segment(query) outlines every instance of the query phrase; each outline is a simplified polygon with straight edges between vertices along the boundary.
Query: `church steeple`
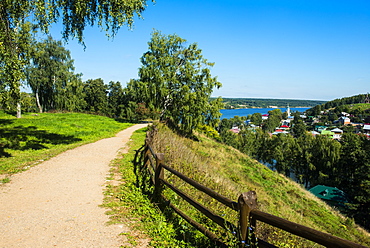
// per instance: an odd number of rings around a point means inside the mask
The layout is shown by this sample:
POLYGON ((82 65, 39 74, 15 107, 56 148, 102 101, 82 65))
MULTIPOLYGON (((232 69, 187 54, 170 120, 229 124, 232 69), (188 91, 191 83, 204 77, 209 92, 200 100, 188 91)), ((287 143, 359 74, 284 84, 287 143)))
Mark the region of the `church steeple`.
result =
POLYGON ((370 103, 369 94, 368 92, 364 101, 364 103, 370 103))
POLYGON ((290 108, 288 103, 286 111, 287 113, 288 118, 290 115, 291 117, 291 113, 290 108))

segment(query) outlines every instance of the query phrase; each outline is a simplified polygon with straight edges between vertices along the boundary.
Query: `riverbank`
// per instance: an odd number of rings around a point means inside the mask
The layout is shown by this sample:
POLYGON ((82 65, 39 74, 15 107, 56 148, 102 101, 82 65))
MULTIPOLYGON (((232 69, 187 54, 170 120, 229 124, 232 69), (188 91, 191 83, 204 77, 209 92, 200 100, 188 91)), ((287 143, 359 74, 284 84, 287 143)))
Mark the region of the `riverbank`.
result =
MULTIPOLYGON (((242 109, 224 109, 220 110, 220 111, 222 115, 220 118, 221 119, 227 118, 225 119, 234 118, 232 117, 237 116, 241 117, 243 116, 248 117, 246 116, 256 113, 267 114, 269 113, 267 112, 278 108, 246 108, 242 109)), ((302 107, 300 108, 290 108, 290 112, 293 113, 298 111, 300 113, 305 111, 310 108, 306 107, 302 107)), ((282 112, 286 112, 287 108, 279 108, 282 112)))

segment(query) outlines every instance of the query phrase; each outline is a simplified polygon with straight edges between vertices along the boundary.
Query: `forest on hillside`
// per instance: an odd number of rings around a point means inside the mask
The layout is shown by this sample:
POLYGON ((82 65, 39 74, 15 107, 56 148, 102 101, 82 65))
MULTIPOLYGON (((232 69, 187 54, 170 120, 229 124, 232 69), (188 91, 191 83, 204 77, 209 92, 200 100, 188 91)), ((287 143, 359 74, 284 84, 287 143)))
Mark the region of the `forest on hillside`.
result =
POLYGON ((288 105, 291 107, 314 107, 314 106, 323 104, 327 101, 311 100, 286 99, 270 99, 250 98, 223 98, 223 102, 225 106, 226 109, 239 108, 267 108, 271 106, 282 107, 287 107, 288 105))
POLYGON ((236 117, 221 120, 218 130, 221 142, 232 146, 263 163, 268 164, 272 169, 288 176, 294 175, 294 179, 308 189, 318 185, 322 185, 339 188, 345 192, 348 202, 340 204, 339 208, 348 216, 352 217, 359 224, 367 229, 370 228, 370 141, 369 129, 365 129, 366 123, 370 123, 370 105, 367 94, 338 99, 316 106, 306 111, 306 116, 302 116, 297 112, 288 120, 287 114, 278 109, 271 110, 267 119, 263 119, 259 112, 247 117, 236 117), (327 134, 333 130, 339 130, 342 134, 336 138, 327 134), (342 122, 343 118, 348 118, 348 123, 342 122), (320 131, 317 127, 324 127, 325 131, 320 131))

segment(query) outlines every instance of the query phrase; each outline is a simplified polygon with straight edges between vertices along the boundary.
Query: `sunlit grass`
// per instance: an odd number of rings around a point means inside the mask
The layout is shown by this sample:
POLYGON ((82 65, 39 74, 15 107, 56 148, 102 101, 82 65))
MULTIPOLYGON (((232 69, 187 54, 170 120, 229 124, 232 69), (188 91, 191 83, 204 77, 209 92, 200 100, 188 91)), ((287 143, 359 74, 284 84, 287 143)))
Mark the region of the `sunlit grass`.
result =
POLYGON ((352 111, 365 111, 370 109, 370 103, 359 103, 355 104, 349 104, 344 106, 346 106, 352 111))
POLYGON ((194 247, 176 238, 175 224, 167 220, 156 204, 151 201, 151 197, 143 193, 141 188, 137 187, 138 179, 132 162, 135 154, 135 150, 139 149, 144 143, 146 132, 146 128, 137 131, 131 136, 130 147, 127 153, 120 156, 111 163, 112 168, 111 173, 111 177, 121 178, 119 184, 113 185, 108 185, 106 189, 104 202, 103 206, 109 209, 107 213, 110 215, 110 224, 123 223, 129 226, 131 230, 130 234, 124 233, 127 240, 123 243, 123 247, 137 247, 142 240, 147 240, 151 247, 167 247, 171 248, 184 247, 194 247))
POLYGON ((100 116, 77 113, 53 113, 31 114, 25 114, 19 119, 1 112, 0 115, 0 133, 1 143, 8 144, 8 148, 1 150, 0 167, 0 174, 13 174, 25 169, 69 149, 104 138, 111 137, 116 133, 132 125, 132 124, 118 122, 110 118, 100 116))
MULTIPOLYGON (((351 219, 346 218, 291 180, 271 170, 244 154, 230 147, 216 142, 200 135, 200 143, 177 136, 166 127, 160 125, 154 139, 154 150, 158 153, 165 153, 165 163, 191 178, 229 198, 236 201, 241 193, 253 190, 257 192, 260 210, 318 230, 332 234, 361 244, 370 245, 370 237, 366 232, 354 225, 351 219)), ((264 239, 279 246, 290 247, 313 247, 312 243, 259 222, 258 234, 264 239)), ((168 180, 205 205, 231 222, 236 223, 238 217, 223 206, 216 203, 175 178, 171 176, 168 180)), ((166 190, 167 195, 191 216, 200 221, 199 214, 166 190)), ((316 243, 315 247, 319 247, 316 243)))

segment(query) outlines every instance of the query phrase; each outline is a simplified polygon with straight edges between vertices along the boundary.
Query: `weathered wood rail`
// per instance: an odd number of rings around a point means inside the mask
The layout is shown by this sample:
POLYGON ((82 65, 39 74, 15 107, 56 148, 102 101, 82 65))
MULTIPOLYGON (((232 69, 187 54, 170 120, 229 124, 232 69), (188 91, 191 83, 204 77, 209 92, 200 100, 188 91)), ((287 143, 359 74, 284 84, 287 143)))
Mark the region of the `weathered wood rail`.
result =
POLYGON ((241 194, 236 202, 229 199, 191 179, 170 167, 164 164, 164 154, 155 152, 150 145, 148 137, 144 146, 137 152, 141 154, 142 162, 141 169, 145 169, 149 172, 151 180, 154 186, 154 193, 166 201, 168 205, 180 216, 210 239, 213 240, 218 247, 228 247, 220 238, 199 223, 191 218, 165 198, 161 193, 164 186, 169 188, 210 219, 215 223, 236 235, 239 241, 239 247, 277 247, 262 240, 255 236, 256 224, 257 220, 268 224, 293 234, 327 247, 339 248, 343 247, 354 248, 366 247, 344 239, 292 222, 270 214, 257 210, 257 197, 256 192, 252 191, 241 194), (231 223, 204 206, 176 187, 166 180, 164 170, 166 170, 192 186, 198 190, 206 194, 232 210, 239 212, 239 222, 237 226, 231 223))

